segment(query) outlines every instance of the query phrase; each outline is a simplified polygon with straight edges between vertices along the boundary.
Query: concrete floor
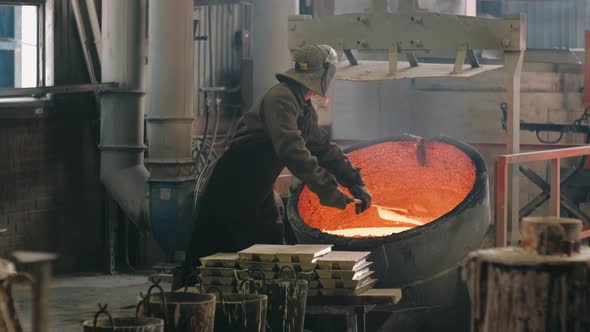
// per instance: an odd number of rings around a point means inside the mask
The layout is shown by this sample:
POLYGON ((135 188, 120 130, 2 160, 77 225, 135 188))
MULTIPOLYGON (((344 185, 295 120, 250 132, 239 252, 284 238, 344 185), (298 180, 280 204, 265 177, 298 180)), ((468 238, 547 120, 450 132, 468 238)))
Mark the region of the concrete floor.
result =
MULTIPOLYGON (((50 331, 69 332, 81 332, 81 325, 84 320, 91 320, 98 309, 96 303, 107 303, 109 310, 114 317, 135 316, 135 306, 139 292, 146 293, 149 285, 147 274, 118 274, 113 276, 107 275, 80 275, 55 277, 51 285, 49 297, 49 317, 50 331)), ((460 312, 454 315, 432 308, 418 308, 406 307, 402 305, 390 311, 378 311, 368 314, 368 331, 428 332, 435 331, 452 331, 457 332, 468 331, 468 324, 455 324, 459 321, 468 322, 467 313, 460 312), (453 327, 445 328, 450 322, 453 327)), ((19 310, 19 315, 25 331, 31 331, 31 322, 32 306, 30 289, 21 285, 14 291, 19 310)), ((317 319, 306 317, 306 328, 314 331, 341 331, 344 327, 338 327, 344 323, 343 319, 326 320, 326 317, 317 319), (327 321, 330 324, 328 330, 324 325, 327 321)), ((170 289, 170 284, 161 283, 165 290, 170 289)))
MULTIPOLYGON (((146 275, 139 275, 120 274, 112 276, 104 275, 64 276, 55 278, 50 286, 49 309, 50 331, 81 332, 81 323, 85 320, 92 319, 98 308, 96 303, 108 303, 109 310, 114 317, 131 316, 135 315, 135 308, 130 306, 136 305, 136 299, 140 291, 145 294, 150 284, 146 275)), ((30 288, 18 287, 15 291, 15 296, 20 310, 19 315, 25 329, 30 332, 32 308, 30 288)), ((162 285, 166 287, 170 289, 168 285, 162 285)))

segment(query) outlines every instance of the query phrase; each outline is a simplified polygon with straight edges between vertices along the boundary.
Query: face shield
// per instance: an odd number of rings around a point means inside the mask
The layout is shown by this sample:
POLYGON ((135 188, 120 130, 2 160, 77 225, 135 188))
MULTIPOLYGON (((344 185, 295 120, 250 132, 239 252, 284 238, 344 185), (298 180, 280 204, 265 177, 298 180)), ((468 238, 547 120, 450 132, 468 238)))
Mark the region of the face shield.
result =
POLYGON ((336 51, 331 47, 327 45, 318 45, 319 48, 327 54, 326 59, 324 63, 324 72, 321 78, 321 88, 324 96, 325 96, 333 83, 336 71, 336 65, 338 61, 336 51))

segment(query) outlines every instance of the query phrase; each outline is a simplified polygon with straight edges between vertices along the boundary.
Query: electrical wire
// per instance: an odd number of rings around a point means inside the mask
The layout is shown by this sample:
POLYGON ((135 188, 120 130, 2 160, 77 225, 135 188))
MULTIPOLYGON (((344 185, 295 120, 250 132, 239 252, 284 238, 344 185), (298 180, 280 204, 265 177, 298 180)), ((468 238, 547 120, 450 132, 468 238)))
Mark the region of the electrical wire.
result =
MULTIPOLYGON (((207 9, 208 46, 209 70, 209 86, 213 87, 214 83, 213 70, 213 54, 212 33, 212 7, 210 4, 207 9)), ((215 139, 213 139, 210 146, 209 152, 205 161, 203 164, 203 169, 198 175, 194 190, 193 215, 195 215, 198 202, 200 184, 200 180, 208 167, 209 159, 211 156, 211 152, 214 148, 215 139)), ((207 98, 207 94, 205 91, 205 101, 207 110, 206 113, 206 127, 204 132, 201 146, 197 158, 197 162, 199 162, 202 151, 204 151, 208 128, 208 121, 210 110, 210 102, 207 98)), ((218 123, 216 123, 214 131, 214 137, 217 135, 218 123)))
POLYGON ((214 127, 213 134, 212 138, 207 157, 206 159, 207 163, 211 160, 212 153, 214 149, 217 138, 218 131, 219 127, 220 117, 220 113, 219 106, 220 102, 219 98, 216 98, 215 102, 215 106, 214 110, 216 114, 214 127))
MULTIPOLYGON (((198 161, 200 158, 204 148, 206 141, 208 132, 209 120, 209 116, 210 114, 208 105, 206 105, 205 118, 205 124, 202 137, 201 139, 201 143, 197 154, 194 158, 198 161)), ((205 92, 205 97, 206 99, 207 95, 205 92)), ((205 103, 207 103, 207 101, 205 98, 205 103)))
MULTIPOLYGON (((230 125, 225 136, 222 141, 218 142, 219 130, 221 119, 221 99, 218 94, 238 92, 240 88, 228 88, 222 87, 216 90, 215 86, 213 48, 214 47, 212 29, 212 5, 209 5, 207 9, 208 48, 205 52, 205 62, 208 62, 209 70, 209 85, 207 89, 199 89, 205 94, 205 102, 206 112, 204 132, 198 145, 193 152, 193 157, 195 160, 195 166, 193 170, 193 174, 196 178, 194 193, 193 215, 195 213, 198 205, 198 198, 202 185, 209 176, 218 158, 216 148, 221 143, 224 150, 228 148, 231 139, 237 127, 237 118, 235 113, 240 112, 233 112, 230 125), (209 133, 211 111, 215 111, 215 120, 212 133, 209 133), (198 152, 194 153, 198 147, 198 152)), ((224 55, 222 52, 221 62, 227 57, 228 53, 224 55)), ((216 40, 216 45, 222 44, 224 40, 216 40)), ((227 25, 225 20, 222 18, 222 25, 227 25)), ((219 38, 219 28, 217 34, 219 38)), ((231 105, 226 106, 231 107, 231 105)))
MULTIPOLYGON (((216 111, 216 118, 213 135, 206 160, 206 162, 203 169, 200 173, 197 178, 195 189, 195 197, 198 197, 198 193, 202 183, 203 179, 206 178, 205 176, 211 168, 211 166, 216 162, 210 162, 212 153, 215 147, 215 145, 220 117, 219 102, 219 98, 216 101, 215 113, 216 111)), ((195 199, 195 205, 193 206, 193 210, 196 210, 196 205, 197 199, 195 199)))

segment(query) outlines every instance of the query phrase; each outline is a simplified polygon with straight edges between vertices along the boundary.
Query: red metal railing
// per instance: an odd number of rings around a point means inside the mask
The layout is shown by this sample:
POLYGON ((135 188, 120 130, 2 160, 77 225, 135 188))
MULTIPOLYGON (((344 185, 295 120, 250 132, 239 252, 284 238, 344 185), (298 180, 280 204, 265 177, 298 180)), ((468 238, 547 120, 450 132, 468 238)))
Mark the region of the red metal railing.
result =
MULTIPOLYGON (((496 246, 506 246, 507 242, 508 199, 508 169, 509 165, 537 161, 551 161, 551 174, 550 211, 553 216, 559 216, 560 212, 560 160, 563 158, 580 157, 586 155, 590 155, 590 146, 579 147, 541 151, 498 156, 495 163, 495 209, 496 231, 496 246)), ((584 237, 590 237, 590 231, 586 231, 581 235, 584 237)), ((513 201, 512 208, 518 208, 518 203, 513 201)))

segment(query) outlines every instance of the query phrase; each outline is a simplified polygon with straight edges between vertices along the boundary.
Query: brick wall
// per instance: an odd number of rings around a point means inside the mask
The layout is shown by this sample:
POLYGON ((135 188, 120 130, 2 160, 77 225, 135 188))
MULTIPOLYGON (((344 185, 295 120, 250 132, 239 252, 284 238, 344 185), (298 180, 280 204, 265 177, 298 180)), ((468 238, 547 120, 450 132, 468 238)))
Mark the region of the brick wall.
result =
MULTIPOLYGON (((99 162, 95 139, 88 113, 80 109, 77 115, 57 110, 51 117, 0 118, 0 228, 7 228, 6 232, 0 234, 0 256, 8 257, 13 250, 42 250, 56 252, 61 256, 56 265, 57 271, 84 271, 100 269, 104 258, 101 239, 103 193, 99 178, 99 162)), ((25 112, 28 110, 20 109, 16 112, 25 112)))
MULTIPOLYGON (((21 114, 35 114, 30 108, 8 109, 0 104, 0 228, 7 228, 8 232, 0 233, 0 256, 6 256, 16 249, 45 250, 59 253, 59 258, 55 265, 57 272, 92 271, 101 270, 104 264, 103 235, 103 190, 99 177, 99 161, 97 148, 98 136, 98 117, 91 94, 53 96, 50 107, 44 109, 45 117, 25 116, 21 114)), ((80 42, 69 1, 48 2, 51 24, 48 36, 52 37, 47 50, 47 83, 54 85, 79 84, 89 82, 80 42)))

